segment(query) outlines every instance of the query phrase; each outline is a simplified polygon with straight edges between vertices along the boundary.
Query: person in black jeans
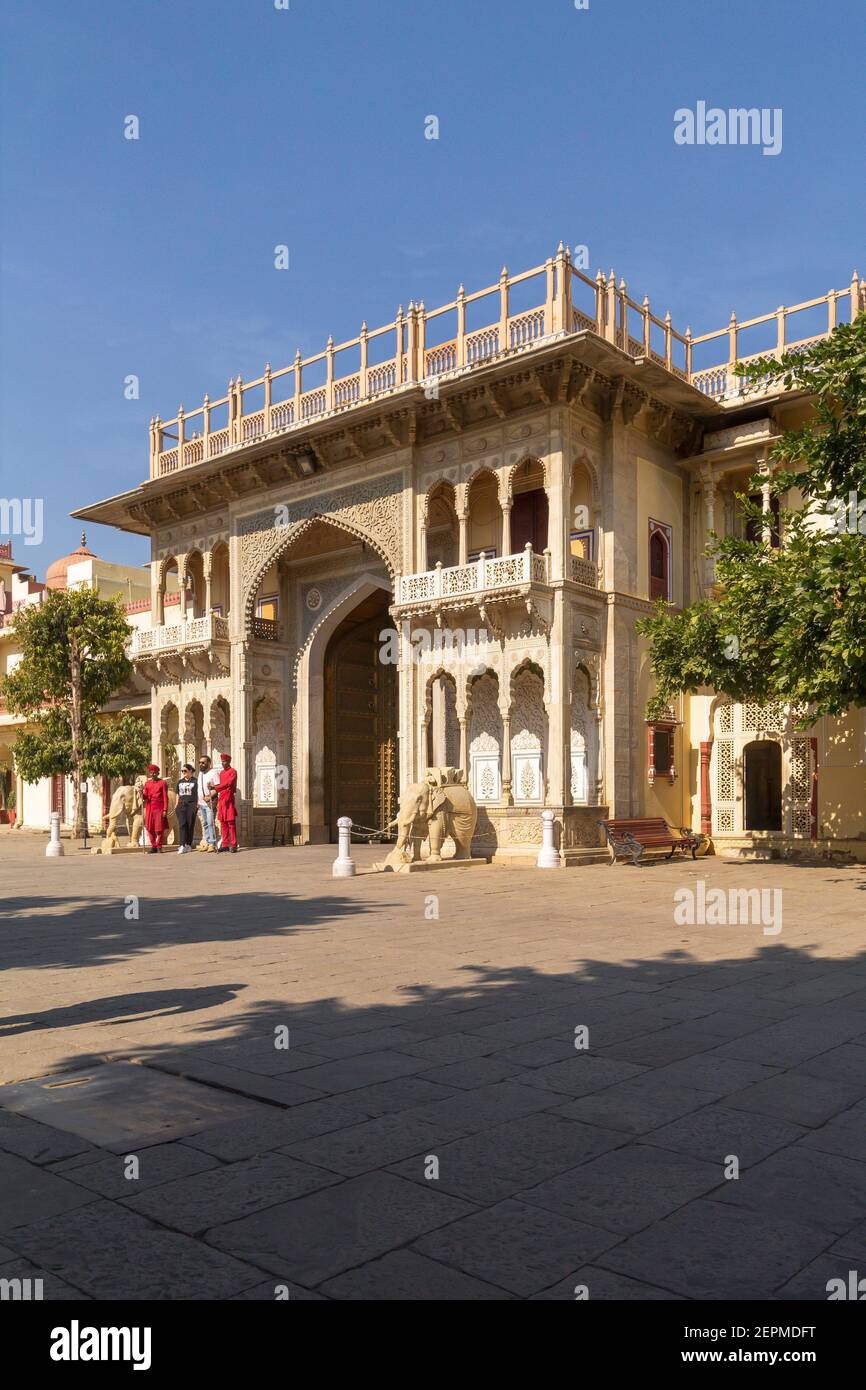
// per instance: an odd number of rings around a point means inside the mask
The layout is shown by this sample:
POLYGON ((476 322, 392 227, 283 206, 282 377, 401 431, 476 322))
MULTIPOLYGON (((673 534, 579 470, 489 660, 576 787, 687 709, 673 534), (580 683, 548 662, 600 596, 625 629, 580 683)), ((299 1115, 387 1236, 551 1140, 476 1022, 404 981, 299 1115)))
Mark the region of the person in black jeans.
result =
POLYGON ((177 801, 176 809, 178 821, 180 844, 177 853, 182 854, 191 852, 198 805, 197 780, 191 764, 184 764, 181 773, 181 778, 176 785, 177 801))

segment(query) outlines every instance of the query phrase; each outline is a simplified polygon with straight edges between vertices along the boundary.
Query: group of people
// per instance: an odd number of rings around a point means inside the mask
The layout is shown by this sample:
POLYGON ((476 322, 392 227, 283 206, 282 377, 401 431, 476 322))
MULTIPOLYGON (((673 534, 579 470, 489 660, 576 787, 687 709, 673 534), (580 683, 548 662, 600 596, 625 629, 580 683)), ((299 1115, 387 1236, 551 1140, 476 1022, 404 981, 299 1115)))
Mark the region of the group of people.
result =
MULTIPOLYGON (((221 770, 217 771, 206 754, 200 757, 198 774, 190 763, 184 764, 176 788, 176 810, 179 832, 179 855, 192 851, 196 818, 201 820, 202 834, 198 847, 199 852, 237 852, 236 813, 235 798, 238 772, 231 766, 231 755, 223 752, 220 756, 221 770), (219 823, 221 843, 217 845, 216 819, 219 823)), ((145 809, 144 822, 150 842, 150 853, 160 853, 168 827, 169 795, 167 781, 159 776, 160 768, 152 763, 148 768, 148 779, 141 789, 145 809)))

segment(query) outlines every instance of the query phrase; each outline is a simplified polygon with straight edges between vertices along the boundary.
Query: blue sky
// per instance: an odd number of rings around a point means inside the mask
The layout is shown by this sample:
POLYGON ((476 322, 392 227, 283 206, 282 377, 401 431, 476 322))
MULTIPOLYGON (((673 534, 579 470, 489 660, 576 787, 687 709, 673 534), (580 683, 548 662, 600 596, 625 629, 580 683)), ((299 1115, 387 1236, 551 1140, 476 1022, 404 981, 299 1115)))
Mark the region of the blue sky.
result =
MULTIPOLYGON (((15 542, 16 557, 37 571, 78 543, 70 509, 135 485, 147 475, 147 420, 223 395, 230 375, 250 378, 321 346, 391 319, 398 303, 423 298, 428 308, 495 281, 504 262, 514 272, 541 262, 561 240, 589 247, 591 266, 625 277, 632 295, 696 333, 723 326, 734 308, 742 319, 846 286, 854 266, 864 275, 863 70, 866 7, 861 0, 791 4, 791 0, 591 0, 586 12, 567 0, 295 0, 284 11, 269 0, 39 0, 4 0, 0 139, 0 496, 44 497, 45 539, 40 547, 15 542), (676 146, 673 111, 701 101, 711 106, 781 107, 783 152, 768 158, 756 147, 676 146), (276 244, 290 247, 290 270, 274 270, 276 244), (123 139, 124 118, 140 119, 140 140, 123 139), (124 378, 140 379, 140 400, 124 399, 124 378), (424 139, 425 116, 440 121, 439 141, 424 139)), ((94 527, 88 539, 102 557, 135 564, 147 560, 146 541, 94 527)))

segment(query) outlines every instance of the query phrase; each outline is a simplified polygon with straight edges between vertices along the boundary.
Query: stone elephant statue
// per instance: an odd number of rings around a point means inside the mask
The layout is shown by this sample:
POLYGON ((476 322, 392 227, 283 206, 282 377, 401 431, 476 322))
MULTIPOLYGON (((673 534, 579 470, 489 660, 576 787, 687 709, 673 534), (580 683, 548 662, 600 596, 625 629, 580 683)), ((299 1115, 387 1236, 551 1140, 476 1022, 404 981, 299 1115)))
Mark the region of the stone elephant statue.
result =
POLYGON ((432 863, 441 860, 441 850, 445 839, 450 836, 455 842, 455 859, 471 859, 471 844, 477 820, 477 806, 468 786, 463 780, 463 769, 444 769, 428 769, 426 779, 430 790, 427 814, 427 821, 430 849, 429 859, 432 863))
POLYGON ((447 768, 429 768, 423 781, 408 784, 402 791, 397 816, 389 825, 398 829, 396 845, 384 862, 384 867, 398 869, 407 862, 420 860, 422 842, 429 838, 429 862, 440 862, 443 842, 449 836, 455 841, 455 859, 471 858, 471 844, 477 818, 477 806, 463 778, 463 769, 447 768))
MULTIPOLYGON (((121 785, 112 795, 108 815, 104 850, 108 852, 120 848, 117 832, 118 821, 124 817, 128 830, 130 847, 138 849, 143 825, 143 804, 141 788, 145 779, 139 775, 134 783, 121 785)), ((176 793, 169 787, 168 794, 168 816, 169 830, 167 843, 177 844, 179 837, 176 810, 176 793)))

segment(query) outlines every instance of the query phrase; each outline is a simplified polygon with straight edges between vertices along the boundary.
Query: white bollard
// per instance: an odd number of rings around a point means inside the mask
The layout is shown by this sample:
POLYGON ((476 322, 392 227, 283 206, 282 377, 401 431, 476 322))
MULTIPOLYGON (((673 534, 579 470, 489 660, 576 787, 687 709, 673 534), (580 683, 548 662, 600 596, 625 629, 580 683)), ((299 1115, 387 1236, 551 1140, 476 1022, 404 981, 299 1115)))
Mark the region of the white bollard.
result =
POLYGON ((551 869, 561 867, 560 855, 554 844, 554 826, 555 814, 553 810, 546 809, 541 812, 543 841, 541 849, 537 857, 536 866, 542 869, 551 869))
POLYGON ((352 820, 348 817, 340 817, 338 821, 338 858, 333 862, 332 871, 332 877, 345 877, 354 876, 356 872, 356 866, 351 856, 351 834, 352 820))
POLYGON ((65 852, 60 837, 60 812, 50 812, 50 838, 44 854, 48 857, 63 857, 65 852))

